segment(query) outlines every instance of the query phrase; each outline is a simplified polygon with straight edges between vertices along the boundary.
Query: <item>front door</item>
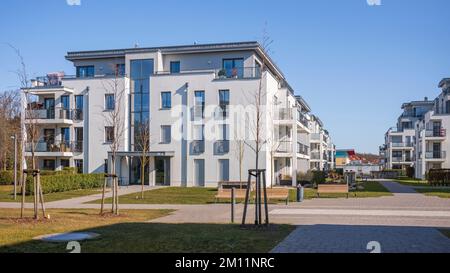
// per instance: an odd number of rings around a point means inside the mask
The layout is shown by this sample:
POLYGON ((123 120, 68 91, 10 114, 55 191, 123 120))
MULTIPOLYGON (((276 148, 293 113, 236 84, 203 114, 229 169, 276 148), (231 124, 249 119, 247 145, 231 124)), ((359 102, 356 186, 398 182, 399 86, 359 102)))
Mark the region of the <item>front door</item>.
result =
POLYGON ((194 160, 194 186, 199 187, 204 187, 205 185, 205 161, 202 159, 198 159, 194 160))
POLYGON ((170 184, 170 159, 168 158, 157 158, 159 157, 155 158, 155 185, 158 186, 169 186, 170 184))
POLYGON ((46 151, 51 151, 54 146, 55 142, 55 129, 44 129, 44 142, 46 146, 46 151))

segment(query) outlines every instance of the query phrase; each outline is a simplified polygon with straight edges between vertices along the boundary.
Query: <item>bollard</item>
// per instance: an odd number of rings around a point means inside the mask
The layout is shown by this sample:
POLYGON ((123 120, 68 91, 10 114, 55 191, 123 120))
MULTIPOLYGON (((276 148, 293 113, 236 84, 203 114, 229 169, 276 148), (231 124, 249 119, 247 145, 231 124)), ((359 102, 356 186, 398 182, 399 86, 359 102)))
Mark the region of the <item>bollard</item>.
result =
POLYGON ((297 187, 297 202, 302 202, 304 198, 304 189, 300 183, 297 187))

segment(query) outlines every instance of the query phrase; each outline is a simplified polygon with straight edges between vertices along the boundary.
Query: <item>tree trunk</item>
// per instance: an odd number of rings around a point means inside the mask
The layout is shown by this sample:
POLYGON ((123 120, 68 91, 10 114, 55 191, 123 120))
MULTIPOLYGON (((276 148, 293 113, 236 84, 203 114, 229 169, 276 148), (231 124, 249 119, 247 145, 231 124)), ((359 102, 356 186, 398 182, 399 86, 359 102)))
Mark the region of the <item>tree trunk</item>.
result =
POLYGON ((105 196, 106 189, 107 183, 107 178, 105 175, 103 186, 102 193, 102 197, 101 206, 100 215, 103 215, 104 210, 105 196))
POLYGON ((44 197, 42 187, 40 180, 40 174, 38 174, 37 179, 39 190, 39 194, 41 205, 42 212, 43 214, 43 218, 46 219, 47 217, 45 207, 44 197))
POLYGON ((144 157, 143 157, 141 161, 141 199, 144 199, 144 189, 145 173, 145 162, 146 164, 144 157))
POLYGON ((21 218, 23 218, 24 214, 24 209, 26 193, 26 181, 27 177, 26 174, 23 174, 22 177, 23 181, 22 182, 22 192, 21 209, 21 218))

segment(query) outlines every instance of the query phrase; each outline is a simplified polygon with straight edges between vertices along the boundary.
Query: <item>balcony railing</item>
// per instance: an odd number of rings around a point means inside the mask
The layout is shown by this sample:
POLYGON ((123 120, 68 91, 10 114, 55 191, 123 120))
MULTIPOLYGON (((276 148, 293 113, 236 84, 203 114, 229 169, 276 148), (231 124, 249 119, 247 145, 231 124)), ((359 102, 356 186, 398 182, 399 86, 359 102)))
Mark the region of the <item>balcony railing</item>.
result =
POLYGON ((308 155, 309 153, 309 147, 299 142, 298 141, 297 148, 297 153, 304 155, 308 155))
POLYGON ((444 151, 429 151, 425 153, 425 158, 428 159, 445 159, 446 157, 446 152, 444 151))
POLYGON ((36 77, 36 79, 32 80, 32 87, 36 88, 43 87, 57 87, 62 86, 62 80, 67 79, 74 79, 77 77, 73 75, 65 75, 61 73, 55 73, 53 74, 49 74, 45 76, 36 77))
POLYGON ((438 128, 440 129, 429 129, 425 131, 425 136, 428 137, 446 137, 446 130, 442 128, 438 128))
POLYGON ((216 141, 214 144, 214 154, 217 155, 223 155, 229 153, 230 146, 230 142, 227 140, 223 140, 219 141, 216 141))
POLYGON ((399 157, 397 156, 393 156, 391 159, 392 162, 398 162, 396 163, 403 162, 413 162, 413 161, 412 157, 408 156, 403 156, 399 157))
POLYGON ((190 154, 194 155, 198 155, 204 153, 205 149, 205 142, 202 140, 195 140, 190 143, 190 154))
POLYGON ((292 146, 293 146, 291 141, 280 141, 277 143, 276 152, 281 153, 292 153, 293 149, 292 146))
POLYGON ((303 113, 299 112, 298 115, 298 121, 303 125, 306 127, 310 126, 309 125, 309 122, 305 115, 303 113))
POLYGON ((191 109, 192 120, 200 120, 204 119, 205 115, 204 116, 205 108, 205 107, 201 105, 197 105, 199 106, 193 106, 191 109))
POLYGON ((321 138, 320 139, 320 134, 318 133, 314 133, 310 135, 311 140, 320 140, 321 138))
POLYGON ((275 110, 275 120, 292 120, 293 118, 293 113, 292 108, 280 108, 275 110))
POLYGON ((235 67, 237 68, 226 69, 228 68, 216 69, 215 72, 216 79, 245 79, 260 78, 261 76, 261 68, 259 67, 235 67))
POLYGON ((400 148, 407 147, 413 147, 413 143, 405 143, 401 142, 403 143, 392 143, 392 147, 396 147, 400 148))
POLYGON ((313 151, 315 152, 311 152, 311 154, 310 158, 314 160, 319 160, 320 158, 320 152, 313 151))
POLYGON ((51 108, 47 109, 35 109, 27 110, 26 113, 26 119, 46 119, 50 120, 55 119, 78 120, 83 120, 83 111, 80 109, 74 109, 54 108, 51 108))
MULTIPOLYGON (((74 141, 70 142, 62 141, 46 141, 48 142, 42 141, 40 141, 34 144, 34 152, 56 152, 61 153, 61 152, 65 153, 70 152, 82 153, 83 151, 83 142, 81 141, 74 141)), ((32 152, 33 144, 31 143, 26 143, 26 152, 32 152)))

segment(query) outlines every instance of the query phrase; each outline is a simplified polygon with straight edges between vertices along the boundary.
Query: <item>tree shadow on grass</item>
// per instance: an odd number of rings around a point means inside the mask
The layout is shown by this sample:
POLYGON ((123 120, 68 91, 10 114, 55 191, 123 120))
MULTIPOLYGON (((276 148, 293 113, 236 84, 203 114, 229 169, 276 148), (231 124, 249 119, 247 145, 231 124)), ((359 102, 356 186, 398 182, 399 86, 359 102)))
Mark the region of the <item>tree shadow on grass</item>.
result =
MULTIPOLYGON (((180 253, 267 253, 286 237, 295 227, 288 225, 273 225, 268 229, 243 229, 239 225, 223 224, 175 224, 153 223, 120 223, 110 225, 81 230, 76 232, 91 232, 100 234, 99 238, 91 240, 80 242, 82 253, 180 253)), ((0 247, 0 253, 6 252, 35 253, 61 253, 70 252, 66 249, 67 243, 52 243, 30 240, 19 243, 0 247)))

